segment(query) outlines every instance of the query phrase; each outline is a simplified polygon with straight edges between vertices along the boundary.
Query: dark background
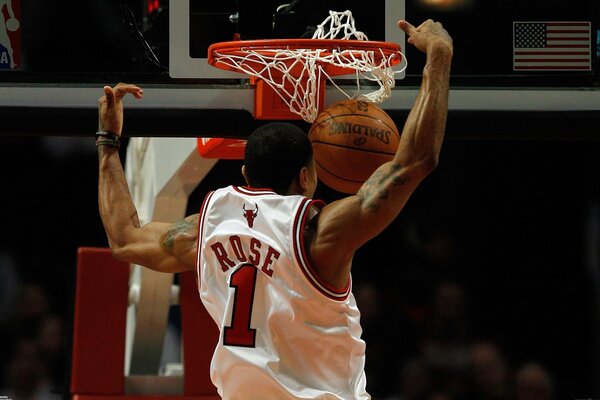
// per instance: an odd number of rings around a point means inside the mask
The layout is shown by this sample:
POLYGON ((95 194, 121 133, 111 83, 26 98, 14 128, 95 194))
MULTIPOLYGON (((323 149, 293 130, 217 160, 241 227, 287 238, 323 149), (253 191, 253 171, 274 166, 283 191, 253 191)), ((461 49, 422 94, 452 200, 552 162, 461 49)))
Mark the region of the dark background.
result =
MULTIPOLYGON (((600 397, 600 376, 597 265, 588 260, 600 244, 588 231, 599 226, 600 186, 598 113, 520 113, 450 112, 447 137, 437 170, 421 185, 397 220, 380 236, 358 251, 353 272, 355 293, 363 313, 369 388, 375 398, 409 398, 410 384, 424 378, 448 398, 516 398, 516 379, 524 363, 538 362, 554 382, 554 399, 600 397), (482 371, 505 376, 497 379, 509 392, 488 390, 482 371), (476 358, 480 343, 486 343, 497 352, 487 363, 476 358)), ((38 122, 29 110, 2 109, 4 128, 0 137, 2 178, 0 264, 2 275, 0 323, 0 396, 29 388, 61 396, 68 388, 71 319, 77 247, 106 245, 96 201, 97 164, 92 137, 76 137, 95 130, 95 110, 55 110, 38 122), (64 135, 40 136, 47 129, 64 135)), ((0 81, 9 84, 84 83, 100 86, 121 81, 170 84, 176 82, 168 77, 167 2, 161 2, 161 11, 146 15, 144 1, 70 1, 55 3, 38 0, 21 0, 23 63, 21 71, 1 71, 0 81), (128 22, 133 22, 153 48, 160 65, 149 60, 138 33, 128 22), (123 13, 123 5, 131 7, 136 22, 123 13)), ((455 40, 452 86, 532 86, 598 88, 598 73, 513 75, 510 63, 510 41, 503 41, 512 20, 558 18, 591 20, 598 27, 598 2, 510 2, 473 2, 454 10, 434 8, 412 1, 407 2, 407 19, 417 22, 429 17, 443 21, 455 40)), ((229 183, 241 183, 238 161, 221 161, 192 195, 189 212, 194 211, 207 190, 229 183)), ((423 57, 407 48, 411 62, 404 85, 418 84, 423 57)), ((167 131, 151 132, 152 119, 125 113, 133 128, 159 136, 167 131)), ((320 185, 316 196, 331 202, 341 195, 320 185)), ((235 2, 223 2, 216 12, 229 13, 235 2)), ((249 19, 261 8, 241 5, 249 19)), ((241 25, 250 38, 262 28, 241 25)), ((348 8, 366 9, 360 2, 348 2, 348 8)), ((315 4, 307 1, 299 3, 298 12, 315 4)), ((396 113, 396 122, 401 127, 405 113, 396 113)), ((186 115, 181 124, 195 120, 186 115)))

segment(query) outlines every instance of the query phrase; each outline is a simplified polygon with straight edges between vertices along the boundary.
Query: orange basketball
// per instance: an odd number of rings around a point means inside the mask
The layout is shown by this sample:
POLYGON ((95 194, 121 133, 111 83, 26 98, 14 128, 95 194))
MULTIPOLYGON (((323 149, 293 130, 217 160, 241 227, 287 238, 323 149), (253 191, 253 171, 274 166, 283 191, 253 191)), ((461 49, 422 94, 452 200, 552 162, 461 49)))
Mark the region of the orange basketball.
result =
POLYGON ((317 174, 320 180, 332 189, 340 192, 352 194, 356 192, 367 178, 382 164, 392 159, 398 146, 400 135, 394 122, 388 114, 375 103, 357 100, 345 100, 334 104, 322 112, 313 122, 309 131, 309 138, 311 142, 317 167, 317 174))

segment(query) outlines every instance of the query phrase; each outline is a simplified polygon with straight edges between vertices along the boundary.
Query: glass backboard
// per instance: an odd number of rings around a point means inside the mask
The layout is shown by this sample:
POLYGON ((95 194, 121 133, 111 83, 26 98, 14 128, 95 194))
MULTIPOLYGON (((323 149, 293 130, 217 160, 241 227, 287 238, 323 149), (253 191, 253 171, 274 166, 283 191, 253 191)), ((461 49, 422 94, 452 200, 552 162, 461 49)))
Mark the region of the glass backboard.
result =
POLYGON ((173 2, 169 6, 170 20, 169 35, 170 62, 169 73, 172 78, 193 78, 197 79, 224 78, 240 78, 239 74, 217 70, 207 64, 207 49, 211 43, 234 40, 237 34, 242 40, 288 38, 310 37, 310 29, 327 18, 329 10, 338 11, 351 10, 355 19, 357 29, 364 32, 371 40, 398 42, 404 49, 404 34, 396 26, 397 19, 404 18, 404 0, 384 0, 372 3, 349 1, 326 2, 300 1, 278 6, 272 2, 242 2, 226 1, 215 3, 202 0, 182 0, 173 2))

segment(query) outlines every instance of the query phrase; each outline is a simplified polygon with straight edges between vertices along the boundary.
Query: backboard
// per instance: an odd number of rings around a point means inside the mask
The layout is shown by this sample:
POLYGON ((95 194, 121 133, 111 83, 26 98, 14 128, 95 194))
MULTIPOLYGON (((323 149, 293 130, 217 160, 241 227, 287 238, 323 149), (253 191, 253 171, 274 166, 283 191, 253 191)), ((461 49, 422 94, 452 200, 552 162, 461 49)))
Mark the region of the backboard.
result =
MULTIPOLYGON (((455 49, 451 79, 450 111, 453 115, 451 121, 466 121, 449 125, 449 135, 463 135, 465 125, 470 130, 474 116, 462 113, 475 112, 546 112, 596 112, 600 103, 598 60, 600 3, 595 0, 580 0, 576 2, 549 0, 491 2, 470 0, 375 0, 368 2, 352 0, 298 0, 291 2, 295 13, 284 13, 277 2, 178 0, 124 0, 120 2, 104 2, 97 0, 70 5, 65 3, 49 3, 37 0, 34 7, 23 7, 21 53, 24 61, 17 70, 1 71, 0 104, 7 111, 1 130, 7 133, 33 133, 41 131, 34 119, 17 117, 32 114, 25 107, 35 108, 47 122, 43 124, 45 134, 63 135, 64 131, 58 128, 63 117, 73 118, 72 111, 60 116, 63 108, 81 108, 81 114, 94 118, 98 88, 107 83, 126 81, 142 84, 148 93, 143 102, 131 102, 131 134, 140 136, 157 135, 199 136, 208 135, 232 136, 243 127, 238 136, 245 136, 252 128, 253 90, 240 74, 221 70, 208 65, 205 58, 209 42, 231 40, 237 32, 242 38, 299 36, 307 32, 309 27, 322 21, 329 10, 349 9, 353 12, 357 26, 373 40, 397 41, 406 55, 408 63, 405 78, 397 80, 393 95, 382 105, 401 121, 411 106, 419 84, 425 57, 404 40, 403 34, 395 25, 401 17, 416 25, 429 18, 442 22, 453 37, 455 49), (545 70, 515 70, 517 24, 544 24, 549 22, 585 24, 582 28, 575 25, 573 30, 584 30, 576 57, 583 60, 583 69, 545 70), (130 31, 119 4, 129 4, 137 15, 139 28, 166 68, 159 70, 146 59, 138 36, 130 31), (162 128, 148 122, 157 112, 177 115, 177 124, 168 123, 168 118, 162 118, 169 133, 158 133, 162 128), (103 16, 90 22, 75 15, 99 15, 103 16), (110 59, 101 55, 109 51, 110 59)), ((328 87, 326 102, 338 101, 339 95, 328 87)), ((570 58, 569 54, 550 54, 541 58, 570 58)), ((72 134, 85 134, 84 127, 72 134)))
POLYGON ((326 19, 329 11, 352 11, 357 29, 363 31, 371 40, 388 41, 400 44, 404 49, 404 33, 396 27, 396 22, 405 16, 405 0, 383 0, 366 5, 362 2, 350 1, 325 2, 299 1, 278 5, 270 1, 260 2, 207 2, 203 0, 182 0, 171 2, 169 6, 169 73, 172 78, 191 78, 200 79, 229 78, 240 79, 238 74, 218 70, 207 64, 207 49, 212 43, 233 40, 236 35, 244 40, 255 39, 272 39, 310 37, 310 29, 326 19))
MULTIPOLYGON (((583 0, 576 2, 532 0, 527 2, 512 0, 505 2, 480 2, 473 0, 381 0, 369 2, 299 0, 292 3, 293 13, 283 14, 274 11, 279 7, 272 2, 261 2, 261 6, 229 1, 211 3, 200 0, 182 0, 169 4, 169 74, 174 79, 198 79, 215 83, 231 79, 241 82, 239 74, 215 69, 207 64, 206 50, 212 42, 232 40, 238 33, 242 39, 298 37, 306 33, 308 26, 318 23, 329 10, 350 9, 355 16, 357 27, 368 35, 371 40, 394 41, 400 43, 409 63, 405 73, 398 77, 396 90, 402 92, 385 102, 384 107, 391 110, 406 110, 410 107, 414 94, 413 87, 419 84, 425 57, 405 40, 403 33, 396 26, 396 20, 403 18, 416 25, 429 18, 442 22, 454 39, 455 51, 451 80, 454 89, 449 109, 470 110, 533 111, 554 110, 594 110, 598 93, 581 90, 598 86, 599 28, 600 6, 596 0, 583 0), (256 25, 250 27, 249 20, 256 25)), ((327 92, 326 104, 341 99, 334 89, 327 92)), ((243 104, 243 108, 250 109, 252 104, 243 104)), ((240 89, 233 84, 228 90, 240 89)))
POLYGON ((224 1, 217 4, 200 0, 182 0, 169 4, 170 22, 169 30, 170 64, 169 73, 172 78, 225 78, 231 75, 206 66, 206 49, 214 42, 232 40, 237 32, 244 39, 282 38, 299 37, 306 32, 308 26, 317 24, 327 16, 328 10, 341 11, 345 7, 353 12, 359 29, 366 33, 370 39, 397 42, 409 53, 409 74, 419 75, 422 62, 411 46, 405 46, 403 34, 396 28, 396 20, 403 18, 417 24, 429 18, 440 21, 449 29, 455 41, 455 54, 453 76, 468 86, 549 86, 590 85, 597 81, 596 66, 598 57, 600 4, 593 0, 581 0, 576 2, 532 0, 526 2, 514 0, 503 2, 478 2, 474 0, 382 0, 369 2, 347 1, 325 1, 301 0, 293 2, 289 13, 278 13, 274 2, 261 2, 262 6, 248 5, 243 2, 224 1), (537 68, 531 66, 523 68, 520 63, 524 48, 537 48, 532 57, 541 59, 537 68), (528 28, 538 28, 538 41, 529 47, 525 41, 535 33, 526 33, 528 28), (558 44, 549 42, 557 28, 556 24, 563 25, 558 44), (255 24, 250 28, 249 19, 255 24))

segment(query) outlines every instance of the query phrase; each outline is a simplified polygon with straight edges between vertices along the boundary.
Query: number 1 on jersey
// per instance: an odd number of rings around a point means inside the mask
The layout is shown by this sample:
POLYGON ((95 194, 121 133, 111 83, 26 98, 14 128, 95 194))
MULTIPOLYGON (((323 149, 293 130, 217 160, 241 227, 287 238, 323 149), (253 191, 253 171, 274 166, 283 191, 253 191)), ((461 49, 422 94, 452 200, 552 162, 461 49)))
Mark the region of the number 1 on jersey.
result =
POLYGON ((253 265, 247 264, 241 266, 234 271, 230 278, 230 287, 235 289, 234 299, 232 309, 231 325, 224 328, 223 339, 223 345, 249 347, 255 347, 255 342, 256 330, 250 327, 257 273, 257 268, 253 265))

